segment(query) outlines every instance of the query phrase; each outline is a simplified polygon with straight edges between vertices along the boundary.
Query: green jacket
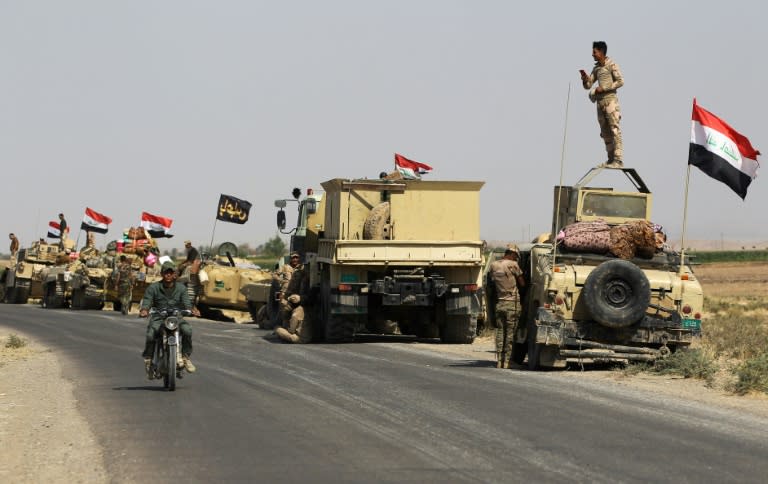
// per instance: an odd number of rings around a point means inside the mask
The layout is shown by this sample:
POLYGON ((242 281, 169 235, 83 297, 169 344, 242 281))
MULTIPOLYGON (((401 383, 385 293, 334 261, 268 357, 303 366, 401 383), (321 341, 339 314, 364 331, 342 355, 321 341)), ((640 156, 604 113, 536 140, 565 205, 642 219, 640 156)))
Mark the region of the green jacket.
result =
POLYGON ((175 282, 172 288, 166 289, 161 281, 150 284, 145 291, 140 308, 145 309, 155 308, 159 310, 168 309, 184 309, 191 310, 192 306, 185 284, 175 282))

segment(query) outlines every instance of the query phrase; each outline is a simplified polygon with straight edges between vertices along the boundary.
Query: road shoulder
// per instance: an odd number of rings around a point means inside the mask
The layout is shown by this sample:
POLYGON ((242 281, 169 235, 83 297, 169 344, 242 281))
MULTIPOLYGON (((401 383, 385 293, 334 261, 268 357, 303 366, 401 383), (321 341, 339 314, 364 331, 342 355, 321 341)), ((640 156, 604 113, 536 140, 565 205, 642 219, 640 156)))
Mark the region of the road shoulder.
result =
POLYGON ((0 441, 13 444, 3 446, 0 462, 0 482, 12 483, 67 482, 83 482, 96 483, 108 481, 101 452, 95 438, 83 416, 79 413, 71 381, 63 377, 60 364, 55 353, 20 334, 27 342, 26 346, 16 349, 5 347, 10 332, 0 331, 0 441))

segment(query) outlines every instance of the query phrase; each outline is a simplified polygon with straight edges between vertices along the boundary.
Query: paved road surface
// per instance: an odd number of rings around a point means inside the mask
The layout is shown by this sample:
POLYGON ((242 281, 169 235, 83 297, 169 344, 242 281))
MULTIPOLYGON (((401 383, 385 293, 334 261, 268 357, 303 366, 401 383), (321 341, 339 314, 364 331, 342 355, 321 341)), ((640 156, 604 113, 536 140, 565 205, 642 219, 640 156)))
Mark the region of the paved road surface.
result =
POLYGON ((115 482, 168 482, 179 479, 197 482, 611 482, 764 482, 768 472, 768 421, 591 381, 574 381, 568 374, 497 370, 482 362, 420 349, 406 343, 369 343, 346 345, 284 345, 265 338, 268 333, 251 326, 193 320, 197 373, 178 382, 177 392, 164 392, 161 383, 145 380, 141 358, 145 321, 111 312, 47 310, 34 306, 0 305, 0 326, 26 333, 54 349, 62 360, 65 375, 73 381, 80 408, 103 448, 108 472, 115 482))

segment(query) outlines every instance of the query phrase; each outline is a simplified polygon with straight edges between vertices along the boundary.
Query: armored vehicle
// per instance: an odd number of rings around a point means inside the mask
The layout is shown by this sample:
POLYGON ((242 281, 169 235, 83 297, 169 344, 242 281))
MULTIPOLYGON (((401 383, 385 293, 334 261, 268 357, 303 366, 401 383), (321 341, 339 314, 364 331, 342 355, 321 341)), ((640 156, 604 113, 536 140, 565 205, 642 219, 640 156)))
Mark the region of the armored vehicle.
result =
MULTIPOLYGON (((330 342, 348 341, 361 334, 407 334, 422 337, 438 337, 445 343, 470 343, 474 340, 481 306, 478 294, 482 287, 483 247, 479 232, 479 192, 484 182, 368 179, 333 179, 322 183, 324 194, 309 193, 299 201, 300 192, 294 195, 298 202, 298 223, 291 240, 291 250, 300 253, 309 275, 310 294, 305 306, 313 317, 315 334, 330 342)), ((278 225, 282 231, 285 227, 284 208, 290 200, 278 200, 278 225)))
POLYGON ((527 285, 523 293, 523 312, 513 354, 514 361, 522 363, 527 352, 529 368, 560 366, 568 362, 653 361, 690 345, 693 335, 700 331, 703 305, 703 292, 689 260, 659 244, 654 250, 627 254, 621 250, 626 244, 624 228, 632 225, 650 227, 652 194, 633 168, 620 168, 637 190, 624 192, 608 188, 594 188, 587 185, 603 168, 593 168, 574 186, 555 187, 553 235, 560 226, 595 222, 608 225, 610 246, 607 250, 597 250, 588 246, 567 248, 566 238, 554 243, 535 243, 521 246, 520 263, 527 285))
POLYGON ((41 298, 41 306, 50 309, 68 307, 75 309, 103 309, 105 300, 105 287, 112 270, 102 262, 102 258, 95 256, 71 261, 65 260, 43 270, 41 277, 42 278, 43 292, 41 298))
POLYGON ((54 264, 59 254, 59 244, 49 244, 42 241, 32 243, 30 247, 19 250, 15 264, 7 269, 4 274, 4 302, 23 304, 30 298, 41 298, 43 293, 42 287, 43 273, 44 269, 54 264))
MULTIPOLYGON (((254 291, 259 287, 269 286, 271 279, 271 275, 269 271, 261 269, 244 258, 238 257, 238 250, 236 245, 230 242, 221 243, 214 257, 205 257, 197 274, 191 274, 186 271, 181 276, 179 280, 187 283, 192 298, 197 300, 197 306, 203 316, 215 319, 221 316, 228 317, 223 311, 231 311, 248 312, 254 317, 265 301, 261 301, 261 306, 255 298, 250 302, 243 291, 243 287, 250 287, 250 291, 254 291)), ((232 318, 237 320, 236 316, 232 318)))

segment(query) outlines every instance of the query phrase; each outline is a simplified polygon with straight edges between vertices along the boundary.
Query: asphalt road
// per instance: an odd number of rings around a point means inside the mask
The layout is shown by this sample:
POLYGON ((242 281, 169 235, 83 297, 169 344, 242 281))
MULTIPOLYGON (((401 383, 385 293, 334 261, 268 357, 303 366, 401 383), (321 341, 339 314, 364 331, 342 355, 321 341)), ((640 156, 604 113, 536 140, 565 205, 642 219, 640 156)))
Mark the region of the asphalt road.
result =
POLYGON ((192 482, 618 482, 764 482, 768 473, 768 420, 591 381, 575 380, 566 373, 498 370, 482 362, 414 347, 407 343, 367 343, 332 345, 285 345, 264 337, 269 333, 247 325, 191 320, 195 333, 194 359, 198 372, 179 381, 176 392, 164 392, 161 382, 145 380, 141 358, 145 321, 111 312, 47 310, 34 306, 0 305, 0 326, 27 334, 54 349, 61 360, 66 378, 72 379, 79 407, 102 446, 108 473, 115 482, 168 482, 180 479, 192 482))

